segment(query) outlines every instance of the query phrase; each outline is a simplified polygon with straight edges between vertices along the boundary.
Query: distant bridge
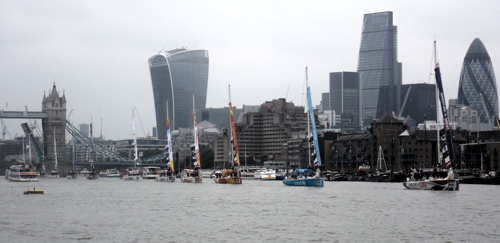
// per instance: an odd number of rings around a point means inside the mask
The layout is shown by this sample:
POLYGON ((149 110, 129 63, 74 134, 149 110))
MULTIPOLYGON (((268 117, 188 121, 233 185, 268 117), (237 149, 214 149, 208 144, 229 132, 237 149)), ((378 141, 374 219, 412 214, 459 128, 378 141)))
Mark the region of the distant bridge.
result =
POLYGON ((46 112, 40 112, 20 111, 5 111, 1 110, 0 113, 0 118, 4 118, 25 119, 39 119, 48 118, 48 116, 46 112))
MULTIPOLYGON (((135 167, 145 167, 149 166, 166 167, 168 163, 152 162, 144 163, 140 163, 136 165, 135 166, 134 161, 120 162, 115 161, 111 161, 109 162, 95 162, 94 165, 113 166, 135 167)), ((86 161, 88 162, 83 161, 77 162, 75 161, 74 165, 79 166, 91 166, 92 164, 93 163, 86 161)))
MULTIPOLYGON (((67 119, 66 122, 66 130, 80 143, 85 147, 90 150, 91 157, 93 158, 96 156, 113 162, 94 162, 95 165, 115 165, 134 166, 134 162, 132 158, 125 157, 119 154, 109 150, 95 142, 93 139, 88 137, 71 124, 67 119)), ((166 163, 159 162, 166 157, 166 151, 162 152, 157 154, 149 157, 143 158, 139 158, 138 165, 136 166, 166 166, 166 163)), ((75 162, 75 164, 80 165, 89 165, 93 162, 75 162)))
MULTIPOLYGON (((90 150, 92 157, 99 157, 111 162, 94 162, 93 165, 111 165, 130 166, 134 166, 134 162, 133 159, 125 157, 119 154, 109 150, 95 142, 93 139, 88 137, 71 124, 67 119, 66 121, 66 131, 70 133, 73 137, 86 148, 90 150)), ((36 165, 46 161, 46 157, 44 154, 43 144, 40 144, 33 132, 32 127, 26 123, 21 124, 21 125, 31 144, 31 148, 35 155, 35 159, 36 165)), ((6 111, 0 110, 0 118, 15 119, 47 119, 48 116, 47 112, 39 111, 6 111)), ((163 152, 146 158, 140 158, 138 166, 166 166, 166 163, 161 163, 161 160, 166 157, 166 153, 164 150, 163 152)), ((93 162, 75 162, 76 165, 91 165, 93 162)))

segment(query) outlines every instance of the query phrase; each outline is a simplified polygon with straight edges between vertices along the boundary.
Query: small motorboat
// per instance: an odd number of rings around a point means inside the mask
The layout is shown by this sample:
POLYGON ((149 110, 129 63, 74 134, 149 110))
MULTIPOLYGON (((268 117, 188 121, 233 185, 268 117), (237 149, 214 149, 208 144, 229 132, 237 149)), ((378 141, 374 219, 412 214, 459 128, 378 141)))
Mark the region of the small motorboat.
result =
POLYGON ((27 189, 28 190, 24 190, 24 194, 44 194, 44 190, 36 190, 34 187, 33 190, 27 189))

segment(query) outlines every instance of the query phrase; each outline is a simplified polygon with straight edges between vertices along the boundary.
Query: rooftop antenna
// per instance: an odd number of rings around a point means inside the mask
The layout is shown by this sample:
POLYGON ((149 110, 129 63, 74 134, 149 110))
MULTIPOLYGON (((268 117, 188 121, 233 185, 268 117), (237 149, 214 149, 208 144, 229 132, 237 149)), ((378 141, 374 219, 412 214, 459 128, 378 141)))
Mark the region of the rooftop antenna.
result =
POLYGON ((166 47, 166 46, 162 48, 158 53, 161 53, 166 47))

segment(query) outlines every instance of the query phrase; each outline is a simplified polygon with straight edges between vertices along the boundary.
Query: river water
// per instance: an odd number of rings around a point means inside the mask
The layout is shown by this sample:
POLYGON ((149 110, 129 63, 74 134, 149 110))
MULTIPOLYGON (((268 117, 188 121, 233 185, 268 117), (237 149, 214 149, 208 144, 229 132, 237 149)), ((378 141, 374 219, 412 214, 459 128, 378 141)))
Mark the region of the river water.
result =
POLYGON ((229 185, 217 184, 205 177, 202 184, 173 183, 150 181, 123 181, 117 178, 103 178, 93 181, 81 177, 76 180, 58 179, 42 179, 38 182, 23 183, 0 180, 0 242, 498 242, 500 238, 500 201, 500 186, 488 185, 460 185, 460 191, 422 191, 405 189, 401 183, 345 182, 325 182, 325 188, 291 187, 283 185, 281 181, 270 181, 244 180, 242 185, 229 185), (24 195, 22 190, 34 188, 45 190, 45 195, 24 195))

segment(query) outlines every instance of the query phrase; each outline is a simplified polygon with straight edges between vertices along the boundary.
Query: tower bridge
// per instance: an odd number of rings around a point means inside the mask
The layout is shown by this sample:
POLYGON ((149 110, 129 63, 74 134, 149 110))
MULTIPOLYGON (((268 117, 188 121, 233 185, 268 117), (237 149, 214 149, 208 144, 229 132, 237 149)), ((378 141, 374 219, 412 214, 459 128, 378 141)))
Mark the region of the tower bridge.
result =
MULTIPOLYGON (((131 166, 135 165, 133 159, 122 156, 105 148, 94 142, 92 137, 88 137, 73 126, 70 122, 66 120, 66 98, 64 93, 60 97, 54 82, 53 87, 48 96, 44 94, 42 102, 42 111, 8 111, 0 110, 0 119, 42 119, 42 131, 43 135, 41 140, 33 134, 33 127, 25 122, 21 124, 29 143, 30 150, 35 155, 34 161, 31 161, 38 171, 44 170, 49 171, 55 167, 55 162, 57 157, 59 173, 64 176, 72 169, 73 164, 78 165, 100 165, 131 166), (66 130, 76 140, 91 151, 91 158, 98 156, 106 162, 100 162, 92 159, 88 161, 71 161, 66 158, 66 130)), ((160 161, 166 156, 166 151, 149 157, 140 159, 138 166, 167 166, 160 161)))

